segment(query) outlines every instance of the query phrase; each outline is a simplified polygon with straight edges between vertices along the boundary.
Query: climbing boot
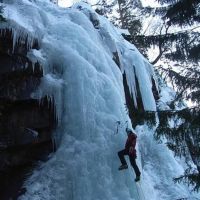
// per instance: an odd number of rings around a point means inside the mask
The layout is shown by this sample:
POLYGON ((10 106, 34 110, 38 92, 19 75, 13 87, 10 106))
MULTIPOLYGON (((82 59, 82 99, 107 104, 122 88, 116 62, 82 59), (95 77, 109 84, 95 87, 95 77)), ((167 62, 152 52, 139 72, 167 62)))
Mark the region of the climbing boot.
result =
POLYGON ((136 176, 135 181, 136 182, 140 181, 140 176, 136 176))
POLYGON ((129 168, 128 167, 128 165, 124 164, 126 165, 122 165, 117 169, 121 170, 129 168))

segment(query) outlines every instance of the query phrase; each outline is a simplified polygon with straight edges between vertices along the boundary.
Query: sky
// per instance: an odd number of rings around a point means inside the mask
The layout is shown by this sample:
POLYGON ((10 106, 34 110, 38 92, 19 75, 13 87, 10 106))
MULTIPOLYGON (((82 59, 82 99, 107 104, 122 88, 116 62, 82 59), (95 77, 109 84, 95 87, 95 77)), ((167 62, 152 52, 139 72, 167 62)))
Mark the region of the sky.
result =
POLYGON ((72 5, 74 3, 79 1, 77 0, 78 1, 74 0, 58 0, 58 5, 62 7, 68 7, 72 5))

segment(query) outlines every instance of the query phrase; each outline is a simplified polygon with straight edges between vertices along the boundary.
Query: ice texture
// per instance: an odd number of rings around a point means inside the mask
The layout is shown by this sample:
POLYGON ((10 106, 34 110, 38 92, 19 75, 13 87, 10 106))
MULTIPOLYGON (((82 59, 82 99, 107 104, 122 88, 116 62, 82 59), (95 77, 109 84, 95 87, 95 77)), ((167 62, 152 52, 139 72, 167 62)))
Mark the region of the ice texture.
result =
MULTIPOLYGON (((136 108, 137 102, 136 78, 137 78, 142 99, 145 110, 156 111, 156 104, 152 92, 152 79, 156 78, 152 67, 133 45, 124 40, 120 33, 108 20, 94 12, 87 3, 78 3, 69 9, 60 8, 46 0, 11 0, 4 4, 4 13, 8 20, 8 27, 11 20, 15 21, 21 28, 40 40, 40 50, 30 50, 28 55, 32 60, 41 62, 44 73, 40 87, 32 94, 33 98, 41 98, 46 95, 54 98, 57 112, 58 126, 54 133, 58 149, 48 161, 39 165, 25 183, 26 193, 18 199, 23 200, 140 200, 168 200, 191 196, 188 187, 181 185, 177 187, 169 177, 182 172, 182 167, 165 145, 158 145, 153 139, 153 131, 143 126, 137 127, 138 141, 137 145, 138 155, 137 161, 142 173, 141 183, 134 183, 135 176, 130 164, 128 170, 118 172, 119 160, 117 154, 119 150, 123 149, 126 139, 125 129, 127 125, 131 128, 131 123, 125 107, 125 98, 122 74, 126 74, 129 89, 136 108), (118 66, 113 59, 113 53, 117 53, 119 61, 118 66)), ((20 37, 20 30, 14 28, 14 45, 20 37)), ((28 45, 31 46, 31 38, 28 45)))

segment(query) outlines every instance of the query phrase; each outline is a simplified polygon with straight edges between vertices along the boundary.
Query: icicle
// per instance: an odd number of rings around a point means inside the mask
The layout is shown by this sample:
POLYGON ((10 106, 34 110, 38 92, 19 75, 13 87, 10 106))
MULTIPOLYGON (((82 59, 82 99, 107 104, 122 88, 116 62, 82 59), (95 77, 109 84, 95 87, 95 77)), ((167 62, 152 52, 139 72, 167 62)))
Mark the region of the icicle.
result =
POLYGON ((12 53, 14 53, 15 47, 17 41, 17 37, 16 32, 15 30, 11 29, 13 41, 13 46, 12 53))
POLYGON ((14 53, 15 49, 17 44, 24 43, 26 44, 26 48, 28 52, 31 48, 32 48, 35 41, 35 37, 28 31, 22 27, 21 27, 13 22, 11 23, 10 21, 10 24, 7 24, 3 26, 2 27, 0 34, 5 36, 7 30, 11 32, 12 40, 13 40, 12 47, 12 53, 14 53))

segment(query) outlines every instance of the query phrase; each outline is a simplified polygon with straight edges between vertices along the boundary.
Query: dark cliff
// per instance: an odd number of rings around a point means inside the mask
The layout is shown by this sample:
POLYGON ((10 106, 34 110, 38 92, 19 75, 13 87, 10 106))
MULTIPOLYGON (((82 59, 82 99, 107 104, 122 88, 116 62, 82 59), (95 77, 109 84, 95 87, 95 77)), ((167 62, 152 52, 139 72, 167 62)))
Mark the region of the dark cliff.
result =
POLYGON ((28 32, 27 37, 14 41, 14 29, 2 28, 0 30, 0 200, 15 199, 19 195, 24 192, 21 188, 23 181, 30 173, 39 160, 46 160, 49 154, 53 151, 52 132, 56 125, 56 120, 55 107, 53 97, 50 98, 46 97, 39 99, 32 98, 31 95, 39 86, 43 75, 43 69, 39 62, 33 63, 27 56, 27 52, 31 49, 38 49, 40 48, 38 40, 33 37, 31 46, 28 45, 28 32))

